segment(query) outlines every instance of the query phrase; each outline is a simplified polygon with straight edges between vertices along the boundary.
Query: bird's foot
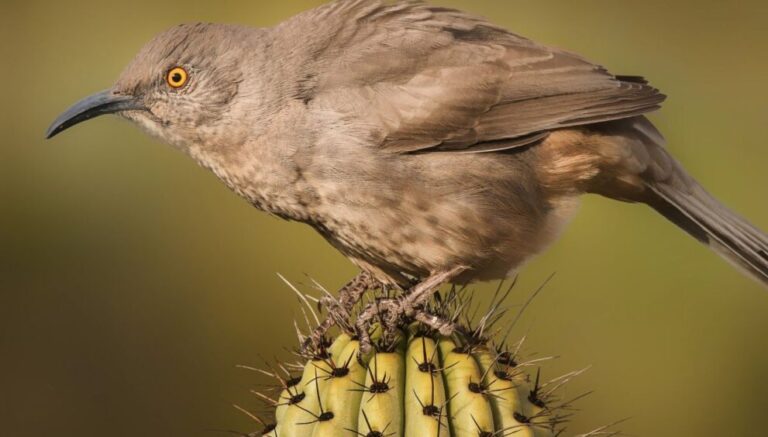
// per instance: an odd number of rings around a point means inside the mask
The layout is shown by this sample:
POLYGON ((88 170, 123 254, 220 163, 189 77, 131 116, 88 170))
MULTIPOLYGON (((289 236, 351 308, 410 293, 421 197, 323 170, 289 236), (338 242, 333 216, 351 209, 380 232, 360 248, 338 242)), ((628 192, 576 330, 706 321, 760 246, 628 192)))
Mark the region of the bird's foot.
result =
POLYGON ((372 347, 371 332, 377 320, 380 322, 382 330, 381 342, 386 345, 393 344, 397 334, 398 327, 403 324, 415 319, 443 335, 451 335, 455 330, 455 323, 441 316, 432 313, 425 309, 425 305, 434 294, 438 291, 439 287, 467 269, 461 266, 452 269, 435 273, 417 284, 405 294, 392 298, 380 298, 369 304, 362 310, 355 323, 355 331, 360 343, 360 351, 364 354, 368 353, 372 347))

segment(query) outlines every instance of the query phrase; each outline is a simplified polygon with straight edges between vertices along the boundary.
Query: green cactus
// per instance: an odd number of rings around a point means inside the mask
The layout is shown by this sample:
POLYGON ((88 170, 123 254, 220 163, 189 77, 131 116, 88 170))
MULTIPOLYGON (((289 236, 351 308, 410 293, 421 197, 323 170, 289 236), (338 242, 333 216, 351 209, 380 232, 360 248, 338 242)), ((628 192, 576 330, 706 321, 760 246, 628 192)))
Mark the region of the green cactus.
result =
MULTIPOLYGON (((374 350, 367 355, 360 354, 360 342, 347 331, 322 345, 302 364, 280 366, 282 371, 262 372, 277 377, 282 392, 275 398, 260 394, 274 409, 274 421, 260 421, 264 429, 249 436, 288 437, 332 437, 349 436, 372 437, 544 437, 561 435, 566 410, 572 402, 559 400, 552 392, 580 372, 574 372, 542 385, 536 366, 542 359, 525 362, 518 356, 522 341, 510 348, 504 340, 494 341, 488 333, 492 324, 502 318, 501 299, 495 299, 489 311, 474 329, 464 315, 470 305, 461 298, 462 294, 454 290, 432 302, 433 310, 442 314, 454 314, 453 320, 465 320, 451 337, 442 336, 413 320, 403 321, 397 332, 383 335, 378 327, 373 331, 374 350)), ((582 436, 614 435, 605 427, 582 436)))

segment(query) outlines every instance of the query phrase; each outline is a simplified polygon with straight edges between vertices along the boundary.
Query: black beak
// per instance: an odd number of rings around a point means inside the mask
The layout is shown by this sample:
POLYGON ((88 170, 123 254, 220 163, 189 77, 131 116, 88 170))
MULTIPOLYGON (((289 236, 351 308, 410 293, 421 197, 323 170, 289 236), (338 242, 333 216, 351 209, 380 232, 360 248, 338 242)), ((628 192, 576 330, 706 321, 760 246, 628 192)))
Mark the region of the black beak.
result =
POLYGON ((90 96, 78 102, 58 117, 49 128, 46 133, 46 139, 49 139, 72 126, 95 117, 106 114, 110 114, 128 110, 146 110, 146 107, 134 97, 114 94, 111 90, 106 90, 90 96))

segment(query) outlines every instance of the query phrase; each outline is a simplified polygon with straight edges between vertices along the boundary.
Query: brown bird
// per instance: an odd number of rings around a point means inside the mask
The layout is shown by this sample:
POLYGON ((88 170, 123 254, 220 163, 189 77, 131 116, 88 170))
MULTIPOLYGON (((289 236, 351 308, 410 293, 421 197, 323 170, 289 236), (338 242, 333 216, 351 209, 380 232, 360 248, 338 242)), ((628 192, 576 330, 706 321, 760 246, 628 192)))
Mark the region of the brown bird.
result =
MULTIPOLYGON (((461 11, 414 2, 387 3, 364 0, 342 0, 302 13, 271 29, 212 24, 185 24, 162 33, 142 49, 111 89, 82 100, 56 120, 47 133, 48 138, 75 124, 101 114, 117 113, 188 154, 256 207, 280 217, 310 224, 364 272, 342 290, 340 300, 325 299, 333 314, 314 335, 316 341, 339 315, 347 316, 363 291, 373 281, 408 286, 414 280, 422 281, 403 296, 382 302, 386 323, 412 316, 448 333, 453 326, 426 313, 420 306, 440 283, 502 279, 550 244, 572 216, 580 195, 593 192, 617 200, 647 204, 763 284, 768 284, 768 236, 714 200, 665 150, 663 137, 643 115, 658 109, 666 97, 639 76, 617 76, 575 54, 540 44, 461 11)), ((358 329, 361 336, 375 314, 370 307, 359 316, 358 329)))

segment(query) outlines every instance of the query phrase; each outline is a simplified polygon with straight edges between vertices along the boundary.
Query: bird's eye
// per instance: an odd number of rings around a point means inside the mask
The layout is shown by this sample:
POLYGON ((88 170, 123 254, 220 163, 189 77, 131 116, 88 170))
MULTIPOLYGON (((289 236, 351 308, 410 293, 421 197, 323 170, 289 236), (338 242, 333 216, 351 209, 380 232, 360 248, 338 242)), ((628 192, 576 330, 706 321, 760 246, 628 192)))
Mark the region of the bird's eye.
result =
POLYGON ((166 80, 168 84, 171 88, 177 89, 183 87, 187 82, 189 77, 187 72, 184 68, 180 67, 175 67, 168 71, 166 76, 166 80))

